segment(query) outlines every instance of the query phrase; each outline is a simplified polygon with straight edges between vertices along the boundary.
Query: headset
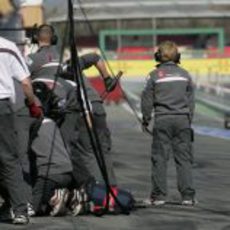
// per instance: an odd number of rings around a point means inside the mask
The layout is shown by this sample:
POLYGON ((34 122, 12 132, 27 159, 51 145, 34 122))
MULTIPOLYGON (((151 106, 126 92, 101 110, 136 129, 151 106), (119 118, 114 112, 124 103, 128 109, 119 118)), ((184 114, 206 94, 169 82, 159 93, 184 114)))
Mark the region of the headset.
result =
POLYGON ((50 41, 51 45, 56 45, 58 41, 58 38, 56 34, 55 35, 55 31, 54 27, 48 24, 44 24, 40 25, 37 29, 37 25, 35 23, 35 27, 34 25, 31 41, 31 43, 36 44, 38 44, 38 36, 40 32, 44 27, 48 27, 50 28, 52 33, 51 42, 50 41))
MULTIPOLYGON (((156 62, 163 62, 162 59, 162 55, 160 50, 158 50, 158 51, 154 53, 154 57, 156 62)), ((181 63, 180 62, 181 57, 181 53, 177 52, 175 57, 174 60, 171 60, 177 64, 181 63)))

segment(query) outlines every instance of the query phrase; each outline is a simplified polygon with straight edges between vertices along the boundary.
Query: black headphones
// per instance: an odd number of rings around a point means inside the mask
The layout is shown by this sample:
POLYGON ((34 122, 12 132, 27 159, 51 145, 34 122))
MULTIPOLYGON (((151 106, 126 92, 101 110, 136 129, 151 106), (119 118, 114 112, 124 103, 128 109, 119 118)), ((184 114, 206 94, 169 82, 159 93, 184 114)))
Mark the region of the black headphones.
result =
POLYGON ((36 24, 35 27, 34 25, 31 41, 31 43, 36 44, 38 44, 38 37, 39 33, 44 27, 48 27, 50 28, 52 33, 51 42, 50 41, 51 45, 56 45, 58 41, 58 38, 56 34, 55 33, 54 27, 48 24, 43 24, 41 25, 37 28, 36 24))
MULTIPOLYGON (((162 55, 159 49, 158 51, 154 53, 154 57, 156 62, 163 62, 162 59, 162 55)), ((181 63, 180 62, 181 57, 181 53, 178 52, 176 55, 175 59, 173 60, 171 60, 177 64, 181 63)))

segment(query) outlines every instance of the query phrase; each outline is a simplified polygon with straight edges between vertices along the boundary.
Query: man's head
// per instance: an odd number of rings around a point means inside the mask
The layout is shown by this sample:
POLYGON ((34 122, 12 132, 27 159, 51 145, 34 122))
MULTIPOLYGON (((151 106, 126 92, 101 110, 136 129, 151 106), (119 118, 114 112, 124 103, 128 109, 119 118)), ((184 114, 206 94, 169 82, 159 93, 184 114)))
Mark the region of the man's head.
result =
POLYGON ((44 25, 39 26, 36 33, 33 37, 33 43, 38 43, 40 45, 56 45, 57 43, 57 36, 55 34, 54 28, 50 25, 46 24, 42 24, 44 25))
POLYGON ((179 54, 178 49, 176 43, 175 43, 171 41, 165 41, 160 44, 156 53, 155 54, 155 60, 158 62, 162 63, 171 61, 176 63, 180 63, 180 52, 179 54))

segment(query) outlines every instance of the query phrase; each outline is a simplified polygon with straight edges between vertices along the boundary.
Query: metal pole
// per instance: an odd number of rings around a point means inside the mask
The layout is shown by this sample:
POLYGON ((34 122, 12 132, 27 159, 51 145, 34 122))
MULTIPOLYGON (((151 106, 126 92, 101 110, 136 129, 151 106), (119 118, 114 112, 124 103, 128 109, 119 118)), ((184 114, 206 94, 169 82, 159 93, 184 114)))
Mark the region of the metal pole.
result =
MULTIPOLYGON (((119 51, 122 46, 122 38, 120 34, 117 34, 117 47, 119 51)), ((122 20, 118 19, 116 21, 117 26, 117 30, 120 31, 121 29, 121 21, 122 20)))
MULTIPOLYGON (((153 44, 152 42, 153 48, 155 48, 157 44, 157 35, 155 34, 153 34, 152 40, 153 44)), ((155 30, 156 30, 157 25, 156 24, 156 18, 152 18, 152 29, 155 30)))

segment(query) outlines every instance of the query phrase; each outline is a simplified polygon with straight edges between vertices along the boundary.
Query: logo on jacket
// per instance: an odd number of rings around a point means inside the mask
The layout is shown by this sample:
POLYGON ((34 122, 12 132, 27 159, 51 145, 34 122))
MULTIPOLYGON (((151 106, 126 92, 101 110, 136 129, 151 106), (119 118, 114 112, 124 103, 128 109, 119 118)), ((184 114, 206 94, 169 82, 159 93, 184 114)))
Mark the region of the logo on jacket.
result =
POLYGON ((157 74, 159 78, 164 78, 166 74, 163 70, 159 70, 158 69, 157 74))

